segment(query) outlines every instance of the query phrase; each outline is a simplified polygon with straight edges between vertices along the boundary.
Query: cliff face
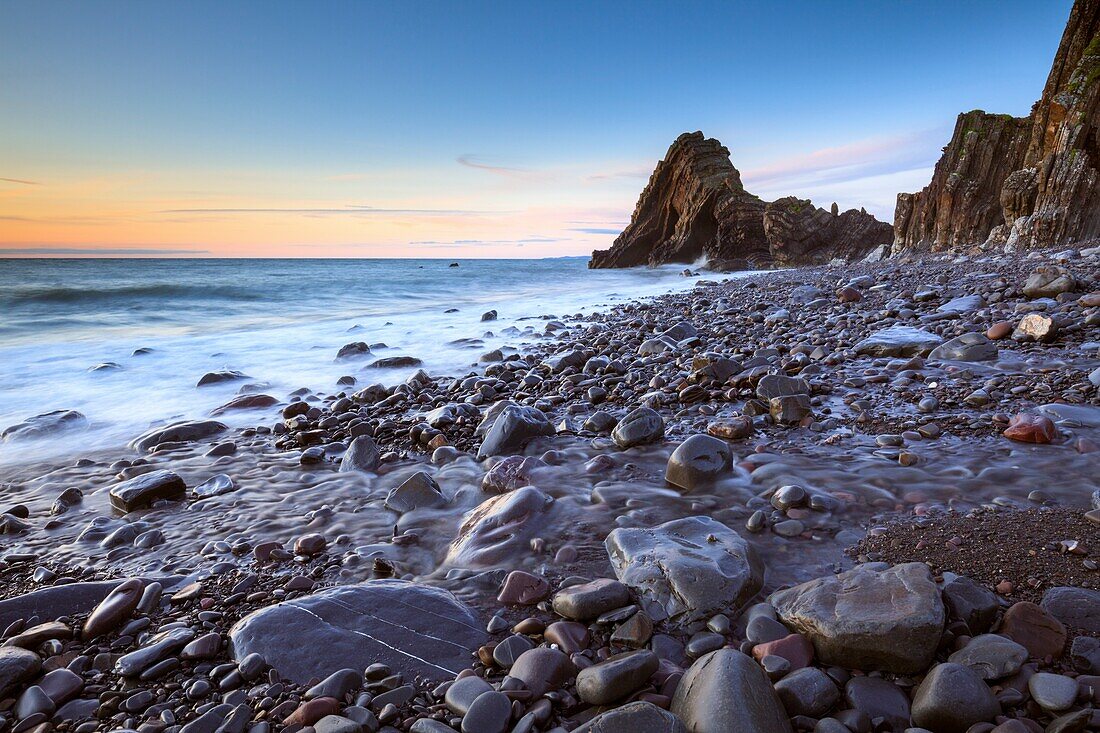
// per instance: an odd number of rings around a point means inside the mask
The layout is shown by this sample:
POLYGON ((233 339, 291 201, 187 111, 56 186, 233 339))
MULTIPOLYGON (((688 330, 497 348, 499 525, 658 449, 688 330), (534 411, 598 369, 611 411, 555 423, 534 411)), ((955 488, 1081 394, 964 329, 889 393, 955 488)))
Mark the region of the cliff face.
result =
POLYGON ((949 249, 985 244, 1006 244, 1016 247, 1039 247, 1088 241, 1100 237, 1100 151, 1097 134, 1100 123, 1100 0, 1077 0, 1072 10, 1043 93, 1027 118, 1015 118, 976 111, 960 115, 953 136, 935 170, 931 184, 917 194, 899 194, 895 216, 894 252, 910 249, 949 249))
POLYGON ((629 225, 616 239, 610 249, 594 251, 588 267, 607 268, 694 262, 704 257, 726 269, 764 268, 779 265, 822 263, 836 257, 855 258, 866 254, 871 248, 890 243, 892 229, 865 212, 854 210, 838 215, 815 208, 809 202, 790 198, 771 205, 745 190, 727 149, 716 140, 706 139, 700 131, 679 136, 655 170, 640 197, 629 225))

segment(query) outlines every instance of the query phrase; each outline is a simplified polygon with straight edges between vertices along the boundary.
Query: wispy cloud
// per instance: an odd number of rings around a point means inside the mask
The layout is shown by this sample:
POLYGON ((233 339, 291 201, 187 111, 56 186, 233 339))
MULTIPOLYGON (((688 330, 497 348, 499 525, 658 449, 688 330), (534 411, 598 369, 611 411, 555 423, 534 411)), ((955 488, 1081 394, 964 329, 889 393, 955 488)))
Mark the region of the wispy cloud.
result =
POLYGON ((616 235, 620 233, 622 229, 614 228, 582 227, 567 229, 570 231, 593 235, 616 235))
POLYGON ((742 177, 747 188, 772 189, 781 186, 835 184, 926 167, 935 163, 940 153, 939 145, 945 137, 945 129, 937 128, 888 137, 870 138, 780 159, 768 164, 744 171, 742 177))
POLYGON ((36 186, 41 184, 40 182, 20 179, 0 177, 0 182, 10 183, 24 185, 36 186))
POLYGON ((93 256, 138 255, 187 255, 210 254, 210 250, 202 249, 153 248, 128 248, 122 247, 100 248, 54 247, 0 247, 0 256, 53 255, 89 255, 93 256))
POLYGON ((648 179, 652 172, 654 166, 643 167, 643 165, 635 168, 597 173, 586 176, 584 180, 589 182, 593 182, 625 178, 630 179, 648 179))
POLYGON ((474 210, 464 209, 426 209, 404 208, 379 208, 362 205, 349 205, 344 207, 324 208, 288 208, 270 207, 248 208, 189 208, 167 209, 157 212, 163 214, 295 214, 318 215, 375 216, 382 215, 447 216, 470 216, 512 213, 505 211, 474 210))

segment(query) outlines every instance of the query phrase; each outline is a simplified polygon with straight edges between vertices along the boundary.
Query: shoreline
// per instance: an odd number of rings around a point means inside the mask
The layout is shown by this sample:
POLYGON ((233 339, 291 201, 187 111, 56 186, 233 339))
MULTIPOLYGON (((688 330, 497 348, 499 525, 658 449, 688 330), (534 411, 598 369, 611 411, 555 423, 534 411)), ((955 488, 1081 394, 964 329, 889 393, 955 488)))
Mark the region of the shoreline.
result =
MULTIPOLYGON (((8 470, 5 506, 23 505, 8 523, 7 552, 29 557, 0 564, 0 604, 69 579, 188 576, 145 610, 116 597, 106 603, 115 623, 92 638, 69 638, 97 604, 57 614, 68 621, 17 646, 45 651, 47 668, 71 668, 81 680, 62 730, 212 731, 359 733, 378 730, 642 730, 731 713, 765 731, 808 730, 827 718, 852 730, 880 718, 892 729, 962 730, 938 688, 921 693, 933 667, 993 631, 1027 650, 1012 672, 979 683, 950 667, 985 722, 1028 719, 1039 725, 1073 714, 1095 728, 1094 692, 1059 710, 1035 702, 1026 671, 1100 675, 1098 629, 1062 622, 1044 599, 1054 580, 1075 578, 1090 613, 1100 614, 1100 572, 1090 568, 1100 531, 1083 513, 1096 510, 1100 452, 1100 255, 1029 254, 940 257, 775 271, 713 283, 706 273, 689 289, 560 320, 560 327, 462 378, 415 375, 391 388, 362 384, 271 406, 254 428, 204 428, 151 440, 152 451, 103 451, 64 466, 24 465, 8 470), (1020 537, 1019 567, 984 568, 966 589, 981 618, 961 616, 943 552, 924 552, 922 523, 978 513, 992 525, 1044 507, 1078 517, 1071 536, 1044 538, 1077 574, 1053 573, 1021 595, 1038 537, 1020 537), (873 654, 856 640, 829 645, 819 624, 802 618, 837 571, 867 600, 847 612, 871 630, 873 654), (110 508, 110 487, 164 470, 180 478, 185 489, 161 477, 126 514, 110 508), (384 578, 410 606, 400 618, 384 617, 395 597, 364 595, 338 602, 331 588, 365 588, 384 578), (740 713, 722 712, 722 694, 692 694, 704 674, 759 701, 740 713), (1025 284, 1040 267, 1068 268, 1073 283, 1061 292, 1024 294, 1025 284), (156 647, 153 630, 183 628, 134 674, 118 658, 156 647), (338 674, 348 661, 326 643, 353 647, 363 663, 306 694, 321 668, 338 674), (913 604, 896 618, 874 602, 883 593, 913 604), (446 675, 459 657, 474 671, 445 689, 446 675), (56 514, 55 499, 70 486, 84 494, 56 514), (273 669, 254 672, 245 650, 259 650, 273 669), (1025 319, 1042 342, 1011 337, 1025 319), (409 663, 371 671, 372 657, 409 663), (786 603, 791 588, 800 589, 803 612, 786 603), (326 638, 309 617, 344 631, 326 638), (1059 649, 1042 632, 1062 625, 1059 649), (1044 602, 1022 619, 1024 598, 1044 602), (285 644, 302 644, 294 659, 278 651, 285 644), (886 557, 893 570, 856 561, 886 557), (874 678, 890 690, 861 691, 874 678)), ((27 704, 30 716, 0 716, 0 733, 23 733, 53 717, 27 704)), ((21 700, 37 669, 0 693, 21 700)), ((27 634, 17 622, 3 636, 27 634)))

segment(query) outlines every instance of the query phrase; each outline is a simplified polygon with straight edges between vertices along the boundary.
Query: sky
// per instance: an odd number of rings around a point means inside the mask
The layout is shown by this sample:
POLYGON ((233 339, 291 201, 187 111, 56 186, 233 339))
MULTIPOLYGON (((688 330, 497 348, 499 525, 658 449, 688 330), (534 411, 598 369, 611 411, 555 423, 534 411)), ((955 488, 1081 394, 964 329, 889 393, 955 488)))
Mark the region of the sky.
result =
POLYGON ((4 0, 0 4, 0 256, 464 257, 538 257, 579 255, 608 246, 625 225, 654 166, 681 132, 700 130, 726 144, 748 190, 768 200, 792 194, 843 209, 862 207, 891 222, 897 192, 923 188, 960 112, 975 108, 1024 116, 1039 96, 1071 6, 1071 0, 910 0, 771 2, 525 2, 218 2, 4 0))

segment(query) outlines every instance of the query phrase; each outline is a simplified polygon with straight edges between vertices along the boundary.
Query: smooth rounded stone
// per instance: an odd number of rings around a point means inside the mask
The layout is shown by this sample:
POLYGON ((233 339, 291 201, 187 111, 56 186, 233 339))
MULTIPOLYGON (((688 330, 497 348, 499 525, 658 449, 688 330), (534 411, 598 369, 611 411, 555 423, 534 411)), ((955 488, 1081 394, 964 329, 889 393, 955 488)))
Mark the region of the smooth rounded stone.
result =
MULTIPOLYGON (((454 728, 436 720, 429 718, 419 718, 414 722, 410 728, 410 733, 454 733, 454 728)), ((397 729, 387 728, 387 733, 397 729)))
POLYGON ((1000 606, 998 598, 993 592, 965 576, 957 576, 944 582, 943 597, 949 616, 965 622, 973 635, 983 634, 991 628, 997 616, 1000 606))
POLYGON ((403 368, 420 366, 423 363, 421 359, 408 355, 395 356, 380 358, 370 363, 369 367, 386 369, 393 368, 403 368))
POLYGON ((136 608, 144 590, 144 583, 139 579, 130 579, 123 582, 111 591, 103 601, 98 604, 86 621, 82 630, 82 637, 86 640, 91 640, 118 627, 131 616, 136 608))
POLYGON ((1008 638, 995 634, 985 634, 973 637, 966 646, 950 655, 948 661, 967 666, 979 674, 983 679, 994 680, 1009 676, 1019 671, 1029 656, 1027 649, 1008 638))
POLYGON ((543 635, 546 641, 556 645, 567 654, 571 654, 582 651, 588 647, 591 637, 589 630, 584 624, 572 621, 558 621, 547 626, 543 635))
POLYGON ((1043 672, 1039 672, 1031 676, 1028 680, 1028 689, 1034 701, 1047 711, 1054 712, 1061 712, 1067 710, 1075 704, 1078 694, 1078 680, 1063 675, 1043 672))
POLYGON ((669 483, 682 489, 689 490, 711 483, 717 477, 729 471, 732 463, 732 452, 726 442, 710 436, 701 434, 691 436, 674 450, 667 462, 665 480, 669 483))
POLYGON ((804 394, 773 397, 768 402, 768 411, 774 423, 781 425, 796 425, 813 412, 809 396, 804 394))
POLYGON ((456 538, 449 547, 445 561, 446 565, 465 568, 491 567, 529 551, 530 542, 543 527, 554 502, 553 498, 536 488, 527 486, 508 493, 488 498, 464 516, 456 538))
POLYGON ((1039 444, 1049 444, 1059 434, 1053 421, 1044 416, 1021 413, 1013 416, 1010 420, 1009 426, 1002 433, 1005 437, 1015 441, 1039 444))
POLYGON ((243 410, 255 410, 273 406, 279 403, 278 399, 270 395, 254 393, 237 395, 228 402, 221 405, 210 411, 210 416, 219 416, 229 412, 243 410))
POLYGON ((162 469, 139 475, 111 486, 108 492, 110 504, 124 513, 147 507, 158 500, 182 500, 186 494, 186 486, 182 478, 172 471, 162 469))
POLYGON ((24 440, 47 438, 62 432, 87 428, 88 424, 87 418, 80 412, 73 410, 55 410, 30 417, 23 421, 7 427, 0 434, 0 442, 13 442, 24 440))
POLYGON ((206 659, 212 658, 217 655, 221 648, 221 635, 216 632, 211 632, 189 642, 180 652, 180 658, 185 660, 206 659))
POLYGON ((6 627, 15 621, 35 616, 52 619, 79 614, 89 613, 123 581, 111 580, 73 583, 43 588, 18 596, 0 601, 0 628, 6 627))
POLYGON ((446 504, 446 499, 441 489, 432 476, 424 471, 418 471, 412 475, 398 486, 390 491, 384 503, 386 508, 399 513, 406 513, 417 509, 438 507, 446 504))
POLYGON ((1000 705, 990 689, 978 674, 968 667, 950 662, 935 665, 915 691, 912 704, 912 722, 916 725, 941 733, 965 733, 974 724, 992 721, 1001 712, 1000 705))
POLYGON ((181 649, 196 636, 192 629, 184 627, 177 627, 163 631, 155 636, 135 651, 125 654, 116 661, 114 669, 116 673, 125 677, 135 677, 141 674, 145 670, 181 649))
POLYGON ((537 697, 551 690, 558 689, 576 674, 576 669, 569 657, 561 651, 545 647, 537 647, 523 653, 515 662, 509 671, 509 676, 519 680, 537 697))
POLYGON ((665 427, 664 421, 659 413, 648 407, 641 407, 633 410, 625 415, 616 425, 612 432, 611 437, 618 447, 623 449, 655 442, 663 438, 665 427))
POLYGON ((551 590, 549 582, 543 577, 520 570, 515 570, 508 573, 497 597, 497 601, 506 605, 523 606, 533 605, 546 598, 551 590))
POLYGON ((198 499, 210 498, 228 493, 234 491, 236 487, 235 483, 229 475, 222 473, 212 477, 192 489, 192 495, 198 499))
POLYGON ((725 440, 742 440, 752 435, 754 431, 754 424, 752 418, 747 416, 737 416, 711 422, 707 427, 707 433, 711 436, 725 440))
POLYGON ((84 681, 81 676, 66 668, 60 668, 47 673, 37 684, 57 706, 61 706, 77 695, 84 688, 84 681))
POLYGON ((643 701, 635 701, 601 714, 574 730, 573 733, 689 733, 677 716, 649 702, 643 701))
POLYGON ((510 455, 520 452, 532 440, 538 437, 555 435, 554 425, 544 413, 535 407, 531 407, 509 404, 502 409, 493 422, 485 436, 477 454, 478 460, 500 455, 510 455))
POLYGON ((766 616, 755 616, 748 623, 746 627, 746 638, 756 644, 774 641, 788 636, 790 632, 782 623, 766 616))
POLYGON ((916 674, 927 668, 932 661, 944 627, 945 615, 941 594, 924 563, 907 563, 889 567, 879 563, 868 563, 835 576, 826 576, 774 594, 769 598, 783 624, 808 636, 821 662, 847 668, 879 670, 901 674, 916 674))
POLYGON ((239 661, 256 652, 285 678, 302 684, 314 677, 323 678, 339 670, 361 668, 365 660, 385 664, 411 675, 421 675, 432 681, 452 677, 468 666, 470 657, 485 640, 484 626, 472 611, 450 593, 439 588, 397 580, 375 580, 359 584, 324 589, 309 595, 257 610, 234 625, 230 632, 234 657, 239 661), (303 656, 299 650, 308 648, 311 653, 303 656))
POLYGON ((807 667, 795 671, 776 682, 775 689, 789 716, 802 715, 815 718, 820 718, 834 707, 840 698, 840 693, 832 679, 822 670, 812 667, 807 667))
POLYGON ((766 374, 757 382, 756 395, 763 400, 767 401, 776 397, 799 395, 809 395, 811 391, 809 384, 803 377, 792 377, 780 374, 766 374))
POLYGON ((1100 591, 1076 587, 1061 586, 1048 589, 1043 596, 1040 606, 1052 616, 1066 626, 1091 634, 1100 634, 1100 591))
POLYGON ((359 690, 363 684, 363 672, 357 669, 345 668, 333 673, 316 685, 310 688, 306 693, 306 698, 310 699, 318 697, 330 697, 341 701, 349 693, 359 690))
POLYGON ((1009 638, 1025 647, 1031 656, 1041 659, 1048 657, 1058 658, 1062 655, 1067 637, 1065 626, 1039 606, 1031 602, 1023 601, 1014 604, 1006 611, 999 629, 1000 634, 1009 638))
POLYGON ((720 648, 725 645, 725 638, 723 635, 708 631, 703 631, 695 634, 690 638, 685 647, 687 654, 693 659, 720 648))
POLYGON ((929 353, 928 358, 932 360, 947 360, 969 362, 976 362, 994 360, 998 357, 998 348, 984 333, 968 332, 952 339, 938 346, 929 353))
POLYGON ((570 586, 557 592, 552 599, 553 610, 559 615, 575 621, 587 621, 595 619, 607 612, 631 604, 629 589, 622 583, 615 580, 601 578, 586 583, 570 586))
POLYGON ((650 650, 638 650, 612 656, 606 660, 581 670, 577 675, 576 684, 578 696, 585 702, 595 705, 605 705, 623 699, 644 685, 659 667, 659 658, 650 650))
POLYGON ((200 420, 196 421, 184 421, 154 428, 136 438, 129 444, 129 448, 144 452, 150 452, 158 446, 165 443, 180 443, 195 442, 219 434, 228 428, 225 424, 214 420, 200 420))
POLYGON ((444 700, 448 709, 456 715, 464 716, 475 699, 484 693, 492 691, 493 687, 481 677, 472 675, 455 680, 447 689, 444 700))
POLYGON ((691 630, 702 626, 714 614, 738 609, 761 589, 765 566, 754 549, 736 531, 704 515, 671 521, 652 528, 619 528, 612 531, 604 542, 617 577, 638 594, 645 610, 655 620, 667 619, 673 624, 691 630))
POLYGON ((461 727, 462 733, 505 733, 509 730, 511 721, 512 705, 510 698, 502 692, 491 691, 484 693, 476 698, 470 706, 466 714, 463 718, 461 727))
POLYGON ((881 678, 862 676, 853 677, 846 683, 844 693, 847 704, 865 715, 871 720, 881 718, 887 720, 894 731, 904 729, 910 723, 910 701, 905 692, 894 683, 881 678))
POLYGON ((19 697, 14 708, 15 718, 23 720, 40 713, 49 714, 54 711, 55 705, 46 693, 36 685, 27 688, 19 697))
POLYGON ((1037 268, 1029 275, 1022 288, 1022 292, 1031 299, 1046 298, 1054 298, 1063 293, 1075 291, 1077 284, 1070 271, 1063 267, 1054 265, 1045 265, 1037 268))
POLYGON ((355 471, 372 472, 376 470, 380 464, 381 454, 379 449, 372 437, 365 435, 360 435, 351 442, 341 459, 339 467, 339 472, 351 472, 355 471))
POLYGON ((327 715, 312 725, 316 733, 362 733, 364 727, 358 723, 348 718, 336 715, 327 715))
POLYGON ((879 357, 900 357, 925 356, 943 342, 942 338, 927 331, 908 326, 891 326, 868 336, 855 345, 855 353, 879 357))
POLYGON ((788 717, 774 689, 761 669, 751 658, 734 649, 720 649, 697 660, 687 671, 677 687, 670 709, 692 733, 793 733, 788 717))
POLYGON ((522 634, 515 634, 498 643, 493 651, 493 660, 500 667, 504 669, 510 668, 521 654, 533 648, 535 644, 522 634))

